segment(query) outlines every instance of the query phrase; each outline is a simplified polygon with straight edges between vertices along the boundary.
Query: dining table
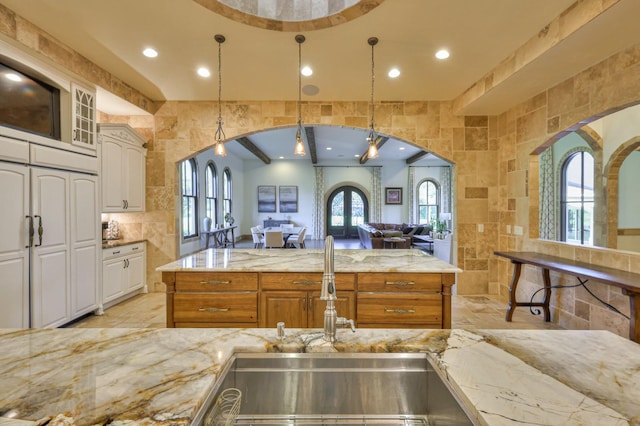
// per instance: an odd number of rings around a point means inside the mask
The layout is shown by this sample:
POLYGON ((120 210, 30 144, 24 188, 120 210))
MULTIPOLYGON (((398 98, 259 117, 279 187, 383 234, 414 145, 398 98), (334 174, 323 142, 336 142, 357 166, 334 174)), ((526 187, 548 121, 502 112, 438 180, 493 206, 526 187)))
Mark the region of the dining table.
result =
POLYGON ((289 238, 293 235, 297 235, 302 231, 302 227, 298 227, 294 226, 295 227, 288 227, 284 228, 278 227, 270 227, 264 228, 260 231, 263 235, 267 232, 272 232, 283 231, 283 238, 284 242, 283 247, 286 247, 289 238))

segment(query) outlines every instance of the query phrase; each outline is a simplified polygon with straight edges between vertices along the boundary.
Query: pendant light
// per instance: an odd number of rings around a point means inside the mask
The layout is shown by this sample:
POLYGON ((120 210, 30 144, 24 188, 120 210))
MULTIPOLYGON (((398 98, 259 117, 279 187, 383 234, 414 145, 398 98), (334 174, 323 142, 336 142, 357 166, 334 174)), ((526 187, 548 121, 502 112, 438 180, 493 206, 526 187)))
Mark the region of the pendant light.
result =
POLYGON ((371 118, 369 132, 367 139, 369 146, 367 156, 370 159, 378 157, 378 151, 376 142, 377 138, 377 135, 374 128, 374 83, 375 79, 374 64, 374 47, 378 42, 378 38, 374 37, 370 37, 367 41, 371 48, 371 102, 370 106, 371 114, 371 118))
POLYGON ((305 39, 304 35, 296 35, 295 39, 298 44, 298 105, 297 103, 298 111, 297 127, 296 138, 296 142, 294 152, 295 155, 304 156, 306 155, 304 144, 302 137, 301 109, 301 46, 305 39))
POLYGON ((223 130, 222 125, 223 124, 221 114, 221 92, 222 88, 221 67, 221 44, 225 42, 226 38, 222 35, 218 34, 213 37, 218 44, 218 81, 218 110, 217 129, 214 136, 216 141, 215 148, 215 154, 219 156, 226 157, 226 150, 224 144, 224 139, 226 139, 226 136, 223 130))

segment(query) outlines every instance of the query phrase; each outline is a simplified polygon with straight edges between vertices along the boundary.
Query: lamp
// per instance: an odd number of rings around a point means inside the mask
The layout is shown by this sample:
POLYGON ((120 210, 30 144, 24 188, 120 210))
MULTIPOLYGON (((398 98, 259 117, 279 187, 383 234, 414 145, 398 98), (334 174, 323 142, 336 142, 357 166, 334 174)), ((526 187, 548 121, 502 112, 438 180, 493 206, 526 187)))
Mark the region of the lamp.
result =
POLYGON ((306 155, 304 144, 302 137, 301 110, 301 46, 305 39, 304 35, 296 35, 295 39, 298 44, 298 105, 297 103, 298 111, 297 129, 296 136, 296 142, 294 152, 295 155, 304 156, 306 155))
POLYGON ((377 135, 374 128, 374 83, 375 79, 374 64, 374 47, 378 42, 378 38, 374 37, 370 37, 367 41, 371 48, 371 103, 370 107, 371 111, 371 117, 369 133, 367 139, 369 146, 367 155, 370 159, 378 157, 378 152, 376 140, 377 139, 377 135))
POLYGON ((227 138, 222 128, 221 105, 221 91, 222 87, 221 70, 221 44, 225 42, 226 38, 222 35, 218 34, 214 36, 215 41, 218 42, 218 75, 219 79, 218 92, 218 115, 217 124, 218 126, 214 136, 216 141, 215 148, 215 154, 219 156, 226 157, 226 151, 223 140, 227 138))

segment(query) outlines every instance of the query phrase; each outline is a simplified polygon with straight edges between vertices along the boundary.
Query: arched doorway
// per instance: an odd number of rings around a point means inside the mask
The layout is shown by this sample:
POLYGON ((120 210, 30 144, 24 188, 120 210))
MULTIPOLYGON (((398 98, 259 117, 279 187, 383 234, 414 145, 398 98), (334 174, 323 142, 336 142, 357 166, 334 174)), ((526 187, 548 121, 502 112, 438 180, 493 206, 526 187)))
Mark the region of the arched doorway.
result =
POLYGON ((335 238, 352 239, 358 238, 358 225, 368 221, 368 202, 367 198, 363 192, 357 188, 352 186, 341 186, 333 191, 328 198, 327 207, 327 235, 331 235, 335 238))

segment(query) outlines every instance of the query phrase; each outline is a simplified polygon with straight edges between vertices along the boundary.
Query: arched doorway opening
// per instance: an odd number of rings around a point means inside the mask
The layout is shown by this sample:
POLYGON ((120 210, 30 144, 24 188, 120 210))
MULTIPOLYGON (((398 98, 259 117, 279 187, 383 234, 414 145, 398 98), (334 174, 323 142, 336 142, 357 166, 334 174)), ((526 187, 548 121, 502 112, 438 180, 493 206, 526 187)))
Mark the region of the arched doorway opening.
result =
POLYGON ((327 205, 327 235, 331 235, 337 239, 354 239, 358 238, 358 225, 364 223, 368 222, 368 200, 365 194, 359 189, 353 186, 346 185, 338 188, 333 191, 328 198, 327 205))

